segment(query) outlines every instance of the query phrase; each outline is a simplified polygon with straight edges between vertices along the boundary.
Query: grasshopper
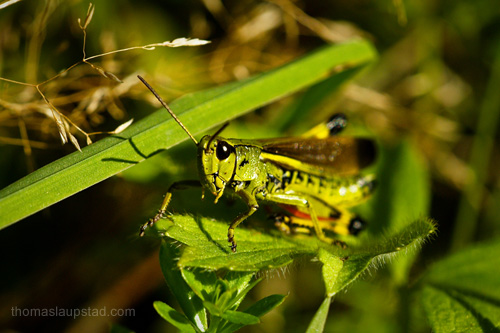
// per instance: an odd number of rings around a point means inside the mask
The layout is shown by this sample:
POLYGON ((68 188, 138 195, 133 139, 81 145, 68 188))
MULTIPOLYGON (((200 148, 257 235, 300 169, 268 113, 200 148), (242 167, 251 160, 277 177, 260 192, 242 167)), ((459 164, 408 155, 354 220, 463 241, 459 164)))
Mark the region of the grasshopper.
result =
POLYGON ((300 137, 253 140, 227 139, 219 136, 226 124, 213 135, 206 135, 198 142, 155 91, 140 75, 140 80, 146 85, 197 146, 198 168, 200 181, 182 181, 173 183, 168 189, 158 213, 140 228, 140 236, 143 236, 146 229, 165 216, 174 191, 193 186, 200 186, 214 195, 216 204, 226 190, 230 190, 242 199, 248 206, 248 210, 235 218, 229 226, 227 236, 232 251, 236 252, 237 245, 234 233, 236 227, 259 209, 259 201, 273 202, 284 208, 290 215, 276 217, 276 224, 286 232, 302 232, 313 229, 320 240, 330 243, 343 244, 325 236, 324 230, 343 235, 356 234, 364 227, 363 221, 347 209, 365 200, 373 192, 375 181, 373 176, 362 176, 359 171, 373 162, 375 157, 375 146, 371 140, 337 136, 346 125, 346 117, 342 114, 334 115, 326 125, 319 125, 300 137))

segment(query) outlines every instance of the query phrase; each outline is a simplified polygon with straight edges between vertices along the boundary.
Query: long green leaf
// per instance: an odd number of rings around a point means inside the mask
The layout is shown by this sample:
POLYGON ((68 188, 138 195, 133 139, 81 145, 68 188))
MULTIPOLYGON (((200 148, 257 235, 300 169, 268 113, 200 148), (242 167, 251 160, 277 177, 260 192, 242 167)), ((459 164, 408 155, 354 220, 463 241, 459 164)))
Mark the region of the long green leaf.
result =
POLYGON ((239 324, 244 325, 253 325, 259 323, 260 321, 258 317, 244 312, 230 310, 226 310, 222 315, 222 318, 226 320, 231 323, 239 324))
POLYGON ((169 242, 163 241, 160 250, 160 263, 163 274, 171 291, 184 312, 186 318, 190 320, 192 324, 197 326, 200 331, 205 331, 208 327, 207 314, 200 299, 195 294, 191 288, 187 285, 183 278, 179 269, 177 268, 176 261, 179 255, 179 249, 169 242))
MULTIPOLYGON (((116 174, 144 160, 148 157, 187 139, 186 135, 165 111, 158 111, 133 125, 121 134, 106 138, 78 152, 73 153, 42 168, 0 191, 0 228, 3 228, 116 174)), ((367 41, 358 40, 351 42, 325 47, 302 58, 276 69, 240 82, 231 83, 221 87, 184 96, 169 105, 194 135, 285 96, 347 70, 364 66, 375 58, 375 51, 367 41)))
POLYGON ((331 301, 331 297, 326 297, 310 323, 306 331, 308 333, 317 333, 322 332, 324 331, 324 327, 328 316, 328 313, 331 301))
POLYGON ((160 315, 163 318, 177 328, 182 332, 186 332, 195 333, 195 329, 191 325, 190 321, 182 314, 178 312, 174 309, 168 305, 160 301, 155 301, 153 305, 156 310, 160 315))
MULTIPOLYGON (((257 317, 262 317, 262 316, 281 304, 282 304, 286 297, 287 296, 281 295, 270 295, 258 301, 250 306, 247 310, 243 311, 245 313, 251 314, 257 317)), ((238 330, 245 325, 229 323, 221 329, 221 332, 234 332, 238 330)))

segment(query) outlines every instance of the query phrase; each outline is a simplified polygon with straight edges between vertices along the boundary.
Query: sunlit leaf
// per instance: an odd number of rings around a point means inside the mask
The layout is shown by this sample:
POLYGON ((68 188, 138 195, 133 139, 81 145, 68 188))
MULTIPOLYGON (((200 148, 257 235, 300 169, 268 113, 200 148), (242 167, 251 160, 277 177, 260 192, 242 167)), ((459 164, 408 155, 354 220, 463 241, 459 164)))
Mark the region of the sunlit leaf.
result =
POLYGON ((331 296, 343 289, 355 280, 371 263, 374 258, 384 261, 386 257, 403 251, 408 252, 409 248, 417 247, 435 231, 435 225, 430 221, 424 219, 415 222, 402 230, 387 236, 368 239, 362 244, 349 246, 345 249, 322 242, 314 236, 306 237, 288 237, 276 232, 262 232, 246 228, 237 228, 236 235, 238 243, 237 253, 232 253, 227 242, 227 224, 218 222, 208 219, 173 215, 171 221, 167 219, 157 222, 156 227, 158 231, 149 231, 149 235, 157 233, 170 237, 186 245, 178 262, 179 267, 195 267, 213 270, 226 269, 237 271, 256 271, 286 266, 297 258, 307 256, 311 257, 317 256, 324 265, 323 271, 327 292, 331 296))

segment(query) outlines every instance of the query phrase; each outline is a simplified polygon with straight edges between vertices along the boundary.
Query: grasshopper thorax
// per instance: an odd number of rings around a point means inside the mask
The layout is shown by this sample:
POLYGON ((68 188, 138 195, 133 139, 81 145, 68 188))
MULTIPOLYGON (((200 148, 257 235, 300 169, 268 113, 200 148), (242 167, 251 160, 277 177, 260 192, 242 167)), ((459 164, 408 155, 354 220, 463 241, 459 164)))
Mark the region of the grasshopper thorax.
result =
POLYGON ((235 147, 226 139, 207 135, 201 139, 198 145, 198 169, 201 182, 203 186, 216 196, 216 201, 221 197, 226 186, 231 180, 235 171, 236 161, 236 154, 235 147))

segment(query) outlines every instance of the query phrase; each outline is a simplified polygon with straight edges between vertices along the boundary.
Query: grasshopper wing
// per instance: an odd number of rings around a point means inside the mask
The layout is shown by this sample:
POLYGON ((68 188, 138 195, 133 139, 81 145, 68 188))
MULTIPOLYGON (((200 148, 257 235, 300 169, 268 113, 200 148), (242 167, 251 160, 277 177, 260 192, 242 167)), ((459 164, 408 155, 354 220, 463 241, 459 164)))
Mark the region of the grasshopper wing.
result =
POLYGON ((335 136, 321 139, 317 138, 282 138, 258 140, 262 147, 262 152, 261 156, 264 160, 273 162, 285 168, 305 171, 319 176, 328 174, 343 175, 353 175, 359 173, 359 170, 372 164, 375 159, 376 151, 373 141, 366 139, 358 138, 335 136))

